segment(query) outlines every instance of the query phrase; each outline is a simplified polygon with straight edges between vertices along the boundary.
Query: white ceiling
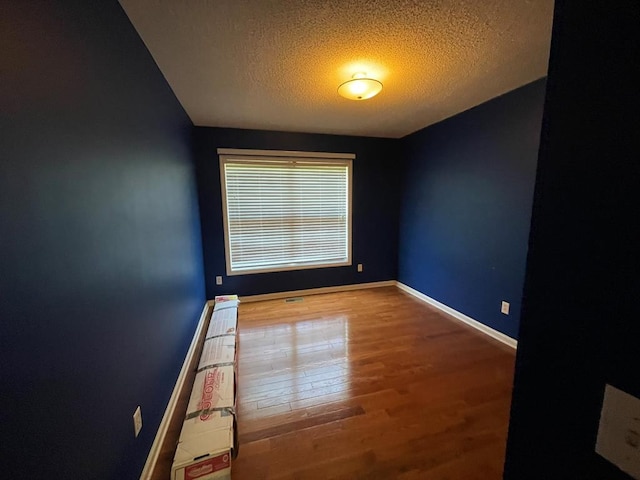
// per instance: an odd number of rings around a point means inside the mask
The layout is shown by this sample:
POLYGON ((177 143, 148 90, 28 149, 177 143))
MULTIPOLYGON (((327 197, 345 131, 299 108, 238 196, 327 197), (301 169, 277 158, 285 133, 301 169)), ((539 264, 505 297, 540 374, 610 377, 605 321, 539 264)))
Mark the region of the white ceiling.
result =
POLYGON ((196 0, 119 0, 181 103, 195 125, 389 137, 400 137, 437 122, 546 75, 552 22, 553 0, 196 0), (344 99, 337 94, 337 86, 361 70, 383 82, 384 88, 376 98, 358 102, 344 99))

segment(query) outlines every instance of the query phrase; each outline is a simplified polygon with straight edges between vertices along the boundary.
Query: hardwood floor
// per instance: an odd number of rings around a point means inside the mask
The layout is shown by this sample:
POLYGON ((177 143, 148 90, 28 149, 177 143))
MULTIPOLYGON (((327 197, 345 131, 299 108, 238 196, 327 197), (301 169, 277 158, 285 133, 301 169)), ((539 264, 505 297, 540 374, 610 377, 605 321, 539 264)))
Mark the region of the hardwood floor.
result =
MULTIPOLYGON (((232 467, 233 480, 284 479, 368 479, 499 480, 502 476, 515 355, 513 350, 444 315, 394 287, 372 289, 304 297, 302 302, 269 301, 241 304, 239 312, 238 388, 239 454, 232 467)), ((168 478, 168 472, 156 478, 168 478)))

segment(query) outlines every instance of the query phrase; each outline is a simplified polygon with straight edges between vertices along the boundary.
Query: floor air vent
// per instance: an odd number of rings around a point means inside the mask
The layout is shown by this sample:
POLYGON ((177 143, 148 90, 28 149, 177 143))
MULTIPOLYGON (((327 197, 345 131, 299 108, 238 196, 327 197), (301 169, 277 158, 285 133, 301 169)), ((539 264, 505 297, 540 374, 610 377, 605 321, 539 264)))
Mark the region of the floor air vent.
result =
POLYGON ((292 298, 287 298, 285 299, 285 303, 301 302, 303 301, 303 297, 290 297, 292 298))

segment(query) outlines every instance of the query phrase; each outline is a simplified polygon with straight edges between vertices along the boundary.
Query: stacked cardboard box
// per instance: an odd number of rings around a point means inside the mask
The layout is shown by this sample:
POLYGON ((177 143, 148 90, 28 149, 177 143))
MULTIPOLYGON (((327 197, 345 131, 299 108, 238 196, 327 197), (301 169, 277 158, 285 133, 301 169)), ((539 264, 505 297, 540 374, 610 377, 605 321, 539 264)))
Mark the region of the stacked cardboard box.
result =
POLYGON ((172 470, 172 480, 209 480, 230 479, 231 471, 231 461, 238 453, 236 414, 235 416, 236 386, 237 311, 238 299, 236 295, 215 297, 214 310, 207 330, 200 360, 181 433, 174 458, 172 470))

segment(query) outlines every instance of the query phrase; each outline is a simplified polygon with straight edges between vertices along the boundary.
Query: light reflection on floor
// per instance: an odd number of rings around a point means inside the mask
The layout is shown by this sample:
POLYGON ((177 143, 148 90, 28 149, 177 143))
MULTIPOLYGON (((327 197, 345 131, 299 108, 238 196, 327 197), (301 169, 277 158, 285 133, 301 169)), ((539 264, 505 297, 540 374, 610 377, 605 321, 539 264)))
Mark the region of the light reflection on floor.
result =
POLYGON ((339 401, 349 397, 350 382, 349 335, 349 321, 347 316, 334 316, 329 319, 320 318, 289 323, 264 326, 245 325, 240 329, 239 348, 239 368, 242 373, 243 382, 238 389, 238 399, 239 413, 260 416, 260 410, 272 415, 273 411, 285 411, 293 404, 297 405, 301 402, 316 404, 323 401, 339 401), (255 352, 248 355, 242 355, 243 348, 248 352, 255 352))

